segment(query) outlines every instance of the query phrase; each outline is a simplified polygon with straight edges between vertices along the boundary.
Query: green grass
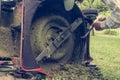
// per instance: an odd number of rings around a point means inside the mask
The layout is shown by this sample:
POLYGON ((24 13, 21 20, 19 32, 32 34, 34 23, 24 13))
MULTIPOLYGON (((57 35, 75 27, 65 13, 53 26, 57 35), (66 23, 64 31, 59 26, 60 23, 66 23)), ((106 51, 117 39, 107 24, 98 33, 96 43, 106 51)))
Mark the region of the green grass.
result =
POLYGON ((91 36, 90 49, 91 49, 90 53, 91 51, 91 55, 94 59, 93 63, 95 63, 101 70, 101 71, 106 78, 108 78, 108 80, 120 80, 120 36, 110 36, 109 34, 109 36, 101 34, 102 33, 96 33, 96 35, 95 36, 91 36))

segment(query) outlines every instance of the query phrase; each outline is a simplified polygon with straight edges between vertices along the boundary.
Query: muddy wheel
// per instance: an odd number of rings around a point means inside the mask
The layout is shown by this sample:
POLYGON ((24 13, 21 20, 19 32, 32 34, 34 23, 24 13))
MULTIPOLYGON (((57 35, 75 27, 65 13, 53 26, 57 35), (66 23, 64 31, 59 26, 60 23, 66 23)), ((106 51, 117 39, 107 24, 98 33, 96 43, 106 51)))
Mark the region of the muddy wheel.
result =
MULTIPOLYGON (((31 31, 31 44, 33 53, 36 58, 48 45, 48 42, 53 41, 56 39, 59 34, 60 34, 69 27, 70 27, 69 22, 68 24, 67 20, 62 17, 58 16, 45 16, 47 17, 43 17, 35 21, 32 26, 31 31)), ((51 55, 45 56, 48 58, 46 59, 50 59, 58 62, 63 62, 63 63, 67 62, 70 58, 73 52, 74 48, 74 35, 72 35, 66 40, 65 40, 63 44, 51 55)))

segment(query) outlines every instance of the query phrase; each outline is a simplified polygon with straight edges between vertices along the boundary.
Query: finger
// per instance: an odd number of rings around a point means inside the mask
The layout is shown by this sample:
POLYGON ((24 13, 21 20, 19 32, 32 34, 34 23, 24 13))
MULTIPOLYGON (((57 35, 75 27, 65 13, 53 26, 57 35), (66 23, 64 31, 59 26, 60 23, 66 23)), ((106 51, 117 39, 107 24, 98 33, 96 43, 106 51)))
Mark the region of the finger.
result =
POLYGON ((106 18, 99 18, 98 21, 102 21, 106 20, 106 18))

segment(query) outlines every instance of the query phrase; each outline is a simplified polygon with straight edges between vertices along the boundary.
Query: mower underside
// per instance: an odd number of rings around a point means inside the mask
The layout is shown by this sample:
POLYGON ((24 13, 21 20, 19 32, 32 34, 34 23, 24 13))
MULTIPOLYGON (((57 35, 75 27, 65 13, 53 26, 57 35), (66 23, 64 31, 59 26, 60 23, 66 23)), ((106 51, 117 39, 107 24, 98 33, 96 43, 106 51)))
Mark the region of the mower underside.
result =
MULTIPOLYGON (((21 68, 23 72, 35 72, 45 74, 49 76, 51 76, 51 75, 47 73, 51 72, 54 68, 58 68, 58 67, 68 63, 80 63, 85 60, 90 59, 89 49, 89 30, 87 25, 90 24, 90 21, 85 20, 83 14, 80 10, 76 4, 72 7, 74 8, 69 11, 66 11, 63 6, 63 1, 59 0, 59 3, 55 0, 51 3, 50 0, 38 0, 40 1, 34 0, 36 1, 30 0, 23 0, 23 3, 20 2, 16 7, 14 11, 13 12, 9 12, 3 11, 1 15, 3 15, 1 19, 2 24, 0 26, 0 57, 9 57, 13 61, 16 57, 17 59, 17 69, 21 68), (51 4, 55 3, 54 4, 56 5, 49 5, 51 4), (7 14, 10 13, 9 15, 4 15, 7 14), (88 33, 86 36, 87 31, 88 33), (7 18, 10 17, 9 19, 7 18)), ((14 67, 16 64, 16 60, 14 64, 14 61, 13 63, 14 67)), ((8 59, 2 59, 5 61, 8 59)), ((0 63, 6 65, 8 65, 4 63, 0 63)))

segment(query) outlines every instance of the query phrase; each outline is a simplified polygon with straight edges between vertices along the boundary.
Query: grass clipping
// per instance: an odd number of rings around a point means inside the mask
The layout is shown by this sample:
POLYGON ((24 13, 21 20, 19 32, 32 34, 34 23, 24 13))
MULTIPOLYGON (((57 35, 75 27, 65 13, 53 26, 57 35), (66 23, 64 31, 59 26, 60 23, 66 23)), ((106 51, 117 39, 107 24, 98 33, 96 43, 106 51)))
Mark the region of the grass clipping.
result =
POLYGON ((62 65, 58 68, 57 69, 53 69, 51 73, 52 73, 54 77, 51 79, 47 79, 50 80, 106 80, 103 76, 99 70, 91 69, 90 69, 79 64, 65 64, 67 65, 62 65))
POLYGON ((14 51, 14 47, 11 34, 11 30, 8 28, 4 27, 0 27, 0 57, 8 57, 12 56, 15 52, 14 51))

